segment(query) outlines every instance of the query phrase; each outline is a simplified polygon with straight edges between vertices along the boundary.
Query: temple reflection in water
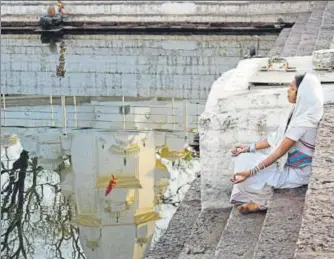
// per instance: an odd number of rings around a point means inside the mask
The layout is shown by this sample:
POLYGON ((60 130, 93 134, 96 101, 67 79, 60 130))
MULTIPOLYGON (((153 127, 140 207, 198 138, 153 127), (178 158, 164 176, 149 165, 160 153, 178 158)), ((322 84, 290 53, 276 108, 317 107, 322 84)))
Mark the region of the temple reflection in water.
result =
MULTIPOLYGON (((25 194, 35 187, 36 199, 31 203, 23 202, 24 215, 31 215, 33 219, 30 223, 42 221, 37 219, 39 215, 43 215, 43 228, 55 230, 48 235, 44 234, 43 239, 52 246, 52 240, 56 239, 59 245, 55 250, 53 258, 61 258, 60 254, 69 254, 71 250, 73 255, 65 258, 104 258, 124 258, 142 258, 146 252, 163 233, 190 183, 195 177, 194 162, 189 151, 182 149, 184 134, 175 134, 175 132, 162 132, 150 130, 130 130, 114 131, 90 129, 69 132, 62 134, 63 129, 46 129, 42 128, 25 130, 17 128, 20 139, 14 135, 3 136, 7 143, 2 157, 9 160, 8 168, 12 168, 12 162, 17 159, 22 149, 21 145, 30 152, 30 160, 35 161, 35 168, 30 166, 25 179, 25 194), (116 185, 107 196, 105 192, 112 175, 116 178, 116 185), (77 245, 72 247, 61 240, 65 234, 65 239, 75 241, 77 245), (49 218, 54 218, 56 214, 60 216, 50 225, 49 218), (34 206, 33 214, 28 208, 34 206), (44 189, 37 188, 44 185, 44 189)), ((35 251, 40 249, 41 258, 50 252, 50 247, 37 248, 41 241, 37 243, 30 231, 23 227, 22 231, 27 237, 35 251)), ((15 209, 2 217, 9 222, 15 209)), ((9 231, 8 236, 15 238, 15 231, 9 231)), ((19 179, 20 172, 14 178, 19 179)), ((22 246, 28 245, 23 241, 22 246)), ((32 254, 26 258, 33 258, 32 254)), ((14 250, 8 250, 9 254, 14 250)))
POLYGON ((124 133, 117 135, 108 133, 78 134, 73 138, 71 151, 73 167, 75 196, 77 208, 77 216, 73 219, 73 223, 79 226, 81 243, 88 258, 110 258, 110 252, 117 258, 139 258, 148 246, 155 230, 155 221, 159 218, 159 214, 154 210, 154 182, 155 156, 154 136, 152 132, 142 133, 124 133), (117 183, 109 195, 105 196, 105 190, 111 178, 111 174, 115 176, 117 183))

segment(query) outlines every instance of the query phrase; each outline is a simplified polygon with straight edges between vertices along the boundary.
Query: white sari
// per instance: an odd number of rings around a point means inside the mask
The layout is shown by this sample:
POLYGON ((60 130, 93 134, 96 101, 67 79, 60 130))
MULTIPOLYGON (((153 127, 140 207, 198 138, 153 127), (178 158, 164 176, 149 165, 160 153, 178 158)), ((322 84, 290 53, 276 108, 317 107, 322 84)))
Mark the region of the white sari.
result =
MULTIPOLYGON (((303 185, 308 184, 309 177, 311 170, 310 165, 303 168, 294 168, 286 166, 287 154, 286 154, 274 164, 262 170, 256 175, 247 179, 243 182, 233 186, 231 197, 231 202, 253 202, 260 205, 263 209, 267 206, 272 194, 272 188, 295 188, 303 185)), ((290 122, 288 126, 287 131, 293 128, 304 128, 309 131, 316 130, 319 122, 323 114, 323 107, 324 99, 322 87, 319 80, 315 75, 307 73, 305 76, 298 89, 296 103, 289 114, 293 113, 290 122)), ((248 170, 263 161, 268 155, 258 152, 254 153, 247 153, 239 155, 235 161, 234 173, 248 170)), ((285 136, 287 122, 280 126, 278 130, 267 139, 271 147, 271 153, 280 145, 285 136)))

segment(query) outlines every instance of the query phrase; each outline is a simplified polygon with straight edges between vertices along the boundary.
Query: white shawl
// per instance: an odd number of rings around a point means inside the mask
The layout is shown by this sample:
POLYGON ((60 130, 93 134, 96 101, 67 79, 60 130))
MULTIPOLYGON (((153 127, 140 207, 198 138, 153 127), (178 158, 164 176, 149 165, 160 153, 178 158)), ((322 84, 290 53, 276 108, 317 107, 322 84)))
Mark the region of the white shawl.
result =
MULTIPOLYGON (((292 116, 289 124, 288 129, 294 127, 302 127, 317 128, 319 122, 322 117, 323 113, 324 96, 322 87, 319 79, 313 74, 307 73, 298 88, 296 104, 293 105, 289 113, 289 118, 292 113, 292 116)), ((288 122, 288 118, 285 123, 281 124, 278 130, 268 138, 268 142, 272 148, 272 153, 280 145, 284 138, 286 126, 288 122)), ((279 160, 279 164, 281 169, 283 168, 286 162, 287 158, 287 153, 279 160)))

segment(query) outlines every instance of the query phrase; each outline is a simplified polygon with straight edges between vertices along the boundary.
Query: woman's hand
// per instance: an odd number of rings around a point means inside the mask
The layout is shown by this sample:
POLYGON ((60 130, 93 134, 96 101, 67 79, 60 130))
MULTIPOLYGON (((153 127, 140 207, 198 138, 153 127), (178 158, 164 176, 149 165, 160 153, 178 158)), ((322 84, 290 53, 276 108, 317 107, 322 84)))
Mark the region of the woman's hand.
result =
POLYGON ((244 181, 250 176, 250 172, 248 171, 242 171, 244 172, 239 172, 235 174, 231 180, 233 183, 234 184, 240 183, 244 181))
POLYGON ((235 146, 233 150, 230 152, 232 152, 232 156, 235 157, 241 154, 241 153, 245 153, 248 152, 249 147, 248 145, 240 144, 236 146, 235 146))

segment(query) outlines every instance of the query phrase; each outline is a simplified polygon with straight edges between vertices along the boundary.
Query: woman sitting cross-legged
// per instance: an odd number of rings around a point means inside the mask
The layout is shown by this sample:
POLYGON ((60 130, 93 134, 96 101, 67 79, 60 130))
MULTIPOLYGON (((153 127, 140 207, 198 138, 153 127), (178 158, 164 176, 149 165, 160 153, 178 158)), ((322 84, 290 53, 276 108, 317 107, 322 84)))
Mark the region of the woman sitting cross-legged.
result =
POLYGON ((320 82, 315 75, 307 73, 303 76, 295 76, 288 89, 288 99, 290 103, 294 104, 286 123, 280 126, 276 133, 265 140, 261 141, 249 146, 245 145, 237 145, 231 154, 236 157, 235 166, 235 174, 231 180, 234 184, 231 196, 231 203, 238 204, 242 204, 237 209, 242 213, 247 213, 266 210, 268 202, 272 195, 272 188, 294 188, 308 184, 311 168, 312 158, 314 151, 318 125, 323 113, 323 102, 324 104, 323 90, 320 82), (271 148, 272 151, 268 156, 256 150, 271 148))

